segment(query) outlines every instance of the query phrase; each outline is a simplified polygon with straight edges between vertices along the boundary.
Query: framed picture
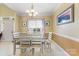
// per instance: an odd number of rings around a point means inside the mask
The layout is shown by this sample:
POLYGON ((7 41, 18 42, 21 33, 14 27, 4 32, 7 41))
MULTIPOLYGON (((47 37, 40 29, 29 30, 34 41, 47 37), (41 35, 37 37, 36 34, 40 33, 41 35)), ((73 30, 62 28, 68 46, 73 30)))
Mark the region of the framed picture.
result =
POLYGON ((65 10, 57 16, 57 23, 58 25, 65 24, 69 23, 74 22, 74 5, 71 5, 70 7, 65 10))

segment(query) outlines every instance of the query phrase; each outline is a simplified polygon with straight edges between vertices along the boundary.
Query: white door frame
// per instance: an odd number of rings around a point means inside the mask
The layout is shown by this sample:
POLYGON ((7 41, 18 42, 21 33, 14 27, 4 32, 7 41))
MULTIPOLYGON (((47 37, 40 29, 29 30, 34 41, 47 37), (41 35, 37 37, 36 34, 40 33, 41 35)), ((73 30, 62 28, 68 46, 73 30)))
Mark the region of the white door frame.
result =
MULTIPOLYGON (((11 18, 12 20, 12 17, 15 21, 15 17, 9 16, 0 16, 0 19, 4 20, 2 19, 5 18, 11 18)), ((13 29, 12 32, 13 32, 15 28, 14 29, 15 25, 13 20, 13 26, 12 24, 13 29)), ((2 35, 2 41, 6 41, 5 38, 4 40, 2 35)), ((12 39, 11 42, 13 39, 12 37, 12 39)), ((3 32, 3 31, 2 30, 2 32, 3 32)))

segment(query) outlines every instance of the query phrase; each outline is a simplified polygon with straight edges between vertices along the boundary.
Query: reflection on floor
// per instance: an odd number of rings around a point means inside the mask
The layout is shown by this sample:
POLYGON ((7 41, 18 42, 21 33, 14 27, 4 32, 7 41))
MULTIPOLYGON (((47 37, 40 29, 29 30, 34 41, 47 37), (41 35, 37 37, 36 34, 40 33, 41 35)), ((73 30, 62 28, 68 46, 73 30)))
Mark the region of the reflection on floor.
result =
MULTIPOLYGON (((20 49, 17 49, 16 54, 16 56, 21 56, 19 55, 26 56, 24 55, 29 56, 33 56, 31 55, 35 56, 53 56, 54 55, 53 50, 52 48, 51 51, 47 48, 45 48, 42 55, 41 55, 40 48, 35 48, 35 52, 34 53, 28 48, 27 47, 26 52, 23 53, 22 54, 20 49)), ((13 43, 11 42, 0 42, 0 56, 13 56, 13 43)), ((23 52, 23 51, 22 50, 22 52, 23 52)))
POLYGON ((0 42, 0 56, 9 56, 13 55, 13 43, 11 42, 0 42))

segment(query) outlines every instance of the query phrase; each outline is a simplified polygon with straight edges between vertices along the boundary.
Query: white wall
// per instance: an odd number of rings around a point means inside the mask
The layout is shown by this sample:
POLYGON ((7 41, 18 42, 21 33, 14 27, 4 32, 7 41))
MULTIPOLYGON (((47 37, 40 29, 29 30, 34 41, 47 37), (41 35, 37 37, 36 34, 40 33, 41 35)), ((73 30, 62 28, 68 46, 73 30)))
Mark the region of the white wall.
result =
POLYGON ((3 30, 3 21, 1 16, 0 19, 0 34, 3 30))
POLYGON ((79 29, 79 21, 75 21, 75 22, 69 24, 65 24, 57 26, 56 29, 56 33, 61 33, 59 34, 67 35, 73 37, 79 37, 79 31, 78 33, 79 29))
POLYGON ((62 4, 58 9, 54 15, 55 16, 54 20, 55 18, 55 26, 56 24, 55 31, 55 33, 61 34, 67 36, 73 37, 79 39, 79 3, 77 4, 78 3, 74 4, 74 22, 72 23, 64 24, 60 25, 56 25, 57 24, 57 20, 56 22, 57 18, 57 14, 58 15, 72 5, 70 4, 65 3, 67 4, 62 4))

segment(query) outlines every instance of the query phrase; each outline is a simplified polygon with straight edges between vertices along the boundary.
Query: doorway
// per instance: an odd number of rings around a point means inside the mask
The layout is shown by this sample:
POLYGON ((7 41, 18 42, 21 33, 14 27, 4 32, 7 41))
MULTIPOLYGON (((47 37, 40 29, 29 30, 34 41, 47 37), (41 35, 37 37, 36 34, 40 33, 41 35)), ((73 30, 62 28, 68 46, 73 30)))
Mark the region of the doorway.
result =
POLYGON ((6 41, 12 41, 13 39, 13 17, 2 17, 3 21, 3 39, 1 40, 6 41))

